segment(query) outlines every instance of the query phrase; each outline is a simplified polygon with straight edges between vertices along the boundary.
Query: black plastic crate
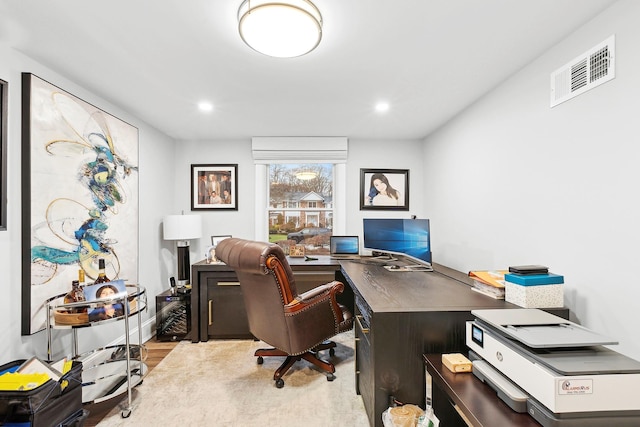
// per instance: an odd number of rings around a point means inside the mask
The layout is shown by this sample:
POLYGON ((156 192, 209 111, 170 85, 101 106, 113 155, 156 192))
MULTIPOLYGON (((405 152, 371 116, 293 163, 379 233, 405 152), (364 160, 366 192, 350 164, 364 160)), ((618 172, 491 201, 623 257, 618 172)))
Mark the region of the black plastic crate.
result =
MULTIPOLYGON (((9 425, 30 425, 34 427, 42 426, 47 427, 59 425, 74 414, 82 409, 82 363, 78 361, 72 361, 72 368, 57 381, 49 380, 35 389, 24 391, 0 391, 0 426, 9 425)), ((18 366, 24 362, 19 360, 0 366, 0 371, 9 370, 13 367, 18 366)))

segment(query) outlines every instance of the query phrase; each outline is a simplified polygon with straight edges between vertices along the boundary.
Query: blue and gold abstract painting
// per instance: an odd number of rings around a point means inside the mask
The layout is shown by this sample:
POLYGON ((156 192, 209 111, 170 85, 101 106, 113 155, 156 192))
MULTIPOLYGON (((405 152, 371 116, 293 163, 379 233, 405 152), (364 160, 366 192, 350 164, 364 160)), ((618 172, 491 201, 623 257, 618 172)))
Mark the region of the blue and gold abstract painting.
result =
POLYGON ((107 276, 113 279, 124 279, 128 283, 137 283, 138 271, 138 134, 137 128, 70 94, 30 73, 23 73, 23 221, 28 221, 28 227, 23 223, 23 334, 31 334, 45 328, 46 300, 70 290, 72 280, 77 279, 79 270, 85 271, 86 283, 92 283, 98 273, 98 259, 105 259, 107 276))

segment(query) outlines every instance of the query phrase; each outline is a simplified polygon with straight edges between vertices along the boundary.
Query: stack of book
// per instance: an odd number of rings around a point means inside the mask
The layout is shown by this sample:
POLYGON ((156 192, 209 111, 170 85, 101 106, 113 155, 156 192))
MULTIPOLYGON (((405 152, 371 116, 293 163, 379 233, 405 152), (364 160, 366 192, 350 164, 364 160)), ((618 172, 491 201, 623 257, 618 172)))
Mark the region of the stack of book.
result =
POLYGON ((550 273, 546 266, 534 265, 509 267, 509 272, 504 275, 505 285, 505 300, 525 308, 540 308, 563 307, 563 292, 562 285, 564 282, 564 277, 558 274, 550 273))
POLYGON ((509 272, 505 270, 483 270, 481 271, 470 271, 468 275, 473 281, 472 290, 478 292, 496 299, 505 299, 505 274, 509 272))

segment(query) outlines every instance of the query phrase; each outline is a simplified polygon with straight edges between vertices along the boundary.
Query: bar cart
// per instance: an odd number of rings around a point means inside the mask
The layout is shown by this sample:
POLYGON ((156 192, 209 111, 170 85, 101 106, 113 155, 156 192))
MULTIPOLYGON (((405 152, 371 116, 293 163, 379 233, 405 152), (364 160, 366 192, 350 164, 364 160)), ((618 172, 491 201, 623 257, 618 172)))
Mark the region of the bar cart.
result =
POLYGON ((69 303, 64 303, 64 294, 52 297, 46 303, 47 354, 51 359, 52 351, 52 329, 68 329, 72 330, 73 359, 83 361, 82 382, 82 403, 99 403, 127 393, 127 406, 120 412, 123 418, 129 417, 132 409, 132 388, 141 383, 148 370, 146 364, 146 349, 142 343, 141 312, 147 308, 147 297, 145 287, 126 284, 126 293, 117 294, 107 298, 100 298, 95 300, 69 303), (83 328, 94 328, 108 323, 123 321, 126 342, 122 345, 113 345, 95 349, 82 354, 78 353, 78 329, 83 328), (121 303, 124 314, 110 319, 90 321, 88 313, 93 309, 121 303), (133 316, 137 318, 138 336, 138 344, 132 344, 130 337, 130 320, 133 316))

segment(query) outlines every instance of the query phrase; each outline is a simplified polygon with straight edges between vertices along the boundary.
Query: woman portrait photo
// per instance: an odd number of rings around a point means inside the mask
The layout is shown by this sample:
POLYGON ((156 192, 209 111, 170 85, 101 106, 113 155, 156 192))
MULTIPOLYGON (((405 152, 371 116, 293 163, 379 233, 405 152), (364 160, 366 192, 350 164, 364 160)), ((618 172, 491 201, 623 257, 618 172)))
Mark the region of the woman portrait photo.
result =
POLYGON ((372 175, 371 180, 370 189, 368 197, 370 198, 370 204, 377 206, 397 206, 401 203, 400 192, 391 186, 388 179, 384 174, 379 173, 372 175))
MULTIPOLYGON (((106 304, 98 306, 88 313, 89 319, 91 322, 119 317, 124 315, 124 305, 120 302, 112 304, 106 304)), ((92 287, 98 287, 92 299, 93 300, 109 298, 113 297, 118 294, 122 294, 122 292, 116 285, 109 283, 104 283, 99 286, 94 284, 92 287)))
POLYGON ((393 209, 408 210, 408 171, 397 170, 363 170, 361 174, 361 184, 363 195, 361 201, 361 209, 393 209))

